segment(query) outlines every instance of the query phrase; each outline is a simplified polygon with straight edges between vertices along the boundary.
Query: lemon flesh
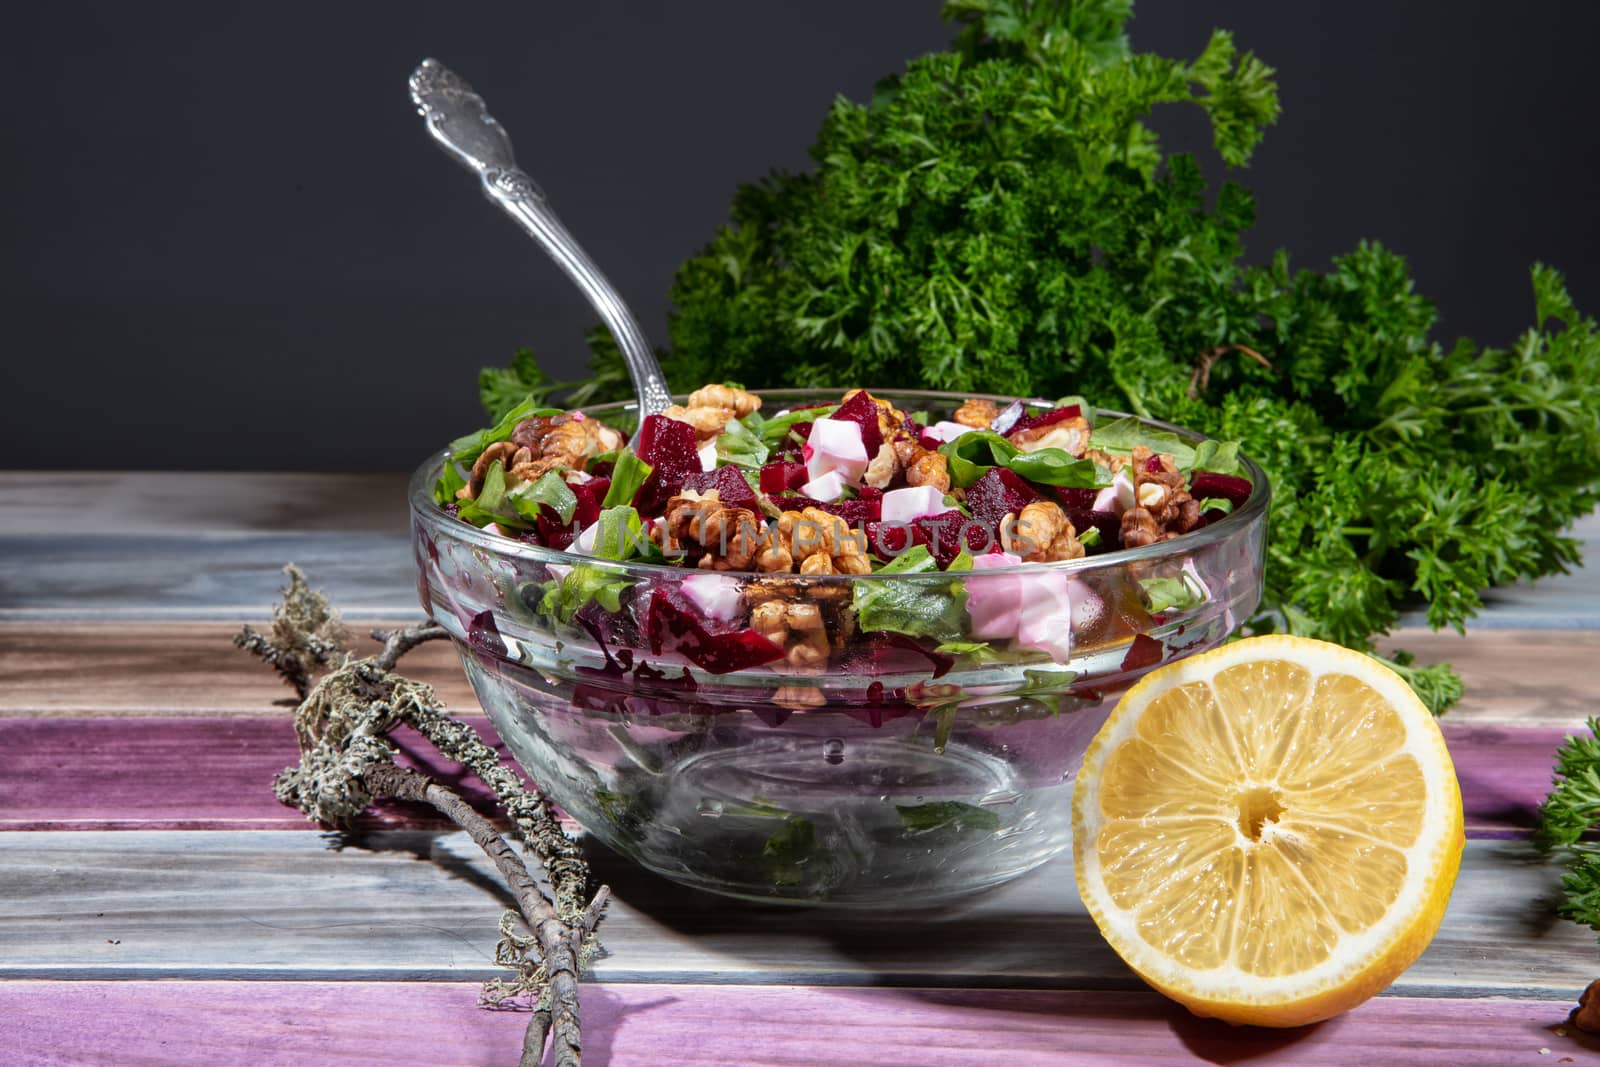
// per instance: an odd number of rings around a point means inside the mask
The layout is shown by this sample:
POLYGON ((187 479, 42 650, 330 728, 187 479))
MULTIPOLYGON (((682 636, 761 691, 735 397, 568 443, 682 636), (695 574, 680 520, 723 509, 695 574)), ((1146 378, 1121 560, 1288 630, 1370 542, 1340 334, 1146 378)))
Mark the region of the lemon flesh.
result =
POLYGON ((1239 1022, 1292 1027, 1347 1010, 1384 988, 1423 951, 1442 919, 1464 844, 1459 788, 1438 725, 1402 679, 1369 657, 1321 642, 1286 636, 1244 640, 1155 671, 1127 693, 1089 749, 1073 795, 1076 876, 1085 904, 1114 950, 1147 981, 1197 1013, 1239 1022))

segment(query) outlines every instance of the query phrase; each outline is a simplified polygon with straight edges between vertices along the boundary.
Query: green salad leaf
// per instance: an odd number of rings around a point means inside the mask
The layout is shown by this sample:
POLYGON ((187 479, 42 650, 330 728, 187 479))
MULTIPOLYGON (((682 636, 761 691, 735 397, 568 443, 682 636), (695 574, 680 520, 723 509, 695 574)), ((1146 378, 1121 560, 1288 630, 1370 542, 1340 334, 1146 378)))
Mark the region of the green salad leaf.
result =
MULTIPOLYGON (((860 581, 853 584, 853 606, 857 614, 857 626, 866 631, 885 631, 940 640, 958 640, 965 636, 965 592, 961 580, 930 580, 914 581, 860 581)), ((946 572, 941 572, 935 559, 925 545, 915 545, 875 573, 889 575, 939 574, 971 569, 971 557, 964 552, 957 555, 946 572)))
POLYGON ((547 506, 554 511, 562 524, 570 524, 578 506, 577 497, 559 471, 551 470, 533 482, 524 482, 508 492, 507 496, 520 515, 532 522, 538 519, 540 506, 547 506))
POLYGON ((759 469, 767 460, 769 449, 762 437, 739 420, 730 418, 727 422, 723 431, 716 439, 716 450, 719 461, 748 469, 759 469))
POLYGON ((1198 585, 1187 577, 1181 576, 1149 578, 1139 580, 1146 609, 1152 615, 1168 612, 1189 610, 1204 602, 1205 595, 1198 585))
POLYGON ((453 459, 468 468, 492 444, 510 439, 513 431, 518 424, 528 418, 560 414, 560 409, 539 405, 531 395, 509 409, 490 427, 462 436, 451 443, 448 447, 453 459))
POLYGON ((648 478, 652 470, 652 466, 630 450, 624 450, 617 459, 611 475, 611 482, 601 506, 606 508, 631 503, 638 490, 648 478))
POLYGON ((991 832, 998 830, 1000 825, 999 815, 991 810, 965 802, 943 801, 911 805, 895 805, 903 828, 908 834, 917 835, 928 834, 945 830, 991 832))

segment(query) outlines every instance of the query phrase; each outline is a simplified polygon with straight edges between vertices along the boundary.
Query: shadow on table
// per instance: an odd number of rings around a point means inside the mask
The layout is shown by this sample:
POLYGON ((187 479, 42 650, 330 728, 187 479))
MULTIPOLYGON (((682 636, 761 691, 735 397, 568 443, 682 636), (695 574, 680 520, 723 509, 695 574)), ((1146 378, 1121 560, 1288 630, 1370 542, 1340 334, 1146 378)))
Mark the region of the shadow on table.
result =
MULTIPOLYGON (((712 952, 739 956, 741 969, 760 981, 823 985, 1015 988, 1054 988, 1141 989, 1143 985, 1102 941, 1091 919, 1078 907, 1062 907, 1063 894, 1075 902, 1070 867, 1051 865, 1007 885, 940 907, 853 911, 742 901, 684 887, 651 873, 591 840, 585 847, 594 877, 610 885, 615 898, 654 922, 712 952)), ((614 965, 625 972, 630 965, 620 949, 614 965)))

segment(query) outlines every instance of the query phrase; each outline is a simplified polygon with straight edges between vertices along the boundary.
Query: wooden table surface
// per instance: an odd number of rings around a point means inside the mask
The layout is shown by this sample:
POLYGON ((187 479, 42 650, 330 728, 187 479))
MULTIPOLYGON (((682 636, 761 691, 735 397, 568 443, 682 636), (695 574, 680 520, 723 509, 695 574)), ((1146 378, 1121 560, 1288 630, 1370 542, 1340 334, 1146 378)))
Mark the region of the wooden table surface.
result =
MULTIPOLYGON (((272 799, 271 776, 296 757, 286 691, 263 666, 228 645, 239 624, 263 622, 282 585, 281 564, 297 561, 360 628, 417 618, 401 479, 391 476, 0 473, 0 1064, 513 1064, 526 1017, 476 1008, 477 983, 497 973, 491 957, 506 892, 471 842, 412 809, 385 809, 355 838, 329 836, 272 799)), ((593 867, 616 891, 591 981, 582 988, 589 1065, 1009 1064, 1539 1064, 1600 1062, 1600 1045, 1564 1025, 1571 1003, 1600 969, 1594 934, 1551 915, 1559 874, 1525 840, 1559 740, 1600 710, 1600 566, 1494 595, 1469 637, 1406 628, 1390 643, 1461 667, 1469 696, 1443 720, 1465 794, 1469 842, 1450 909, 1431 948, 1387 993, 1339 1019, 1293 1032, 1240 1029, 1197 1019, 1145 988, 1102 943, 1073 890, 1070 856, 956 908, 864 916, 744 905, 677 888, 591 846, 593 867)), ((477 710, 450 649, 425 645, 403 669, 435 684, 451 708, 477 710)), ((1578 527, 1594 559, 1600 520, 1578 527)))

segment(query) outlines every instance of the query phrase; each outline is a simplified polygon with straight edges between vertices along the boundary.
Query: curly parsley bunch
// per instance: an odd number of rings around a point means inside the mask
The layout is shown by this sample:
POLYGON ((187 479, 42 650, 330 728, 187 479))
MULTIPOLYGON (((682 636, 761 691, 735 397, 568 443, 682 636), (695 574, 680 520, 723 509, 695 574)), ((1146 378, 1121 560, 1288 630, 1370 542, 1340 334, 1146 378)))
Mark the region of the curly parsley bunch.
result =
MULTIPOLYGON (((1484 587, 1562 570, 1578 559, 1576 543, 1560 531, 1593 506, 1600 479, 1600 339, 1550 269, 1533 268, 1536 325, 1508 349, 1442 348, 1431 336, 1435 313, 1415 290, 1403 259, 1366 242, 1322 272, 1292 272, 1283 253, 1267 268, 1244 265, 1240 234, 1253 223, 1253 198, 1234 182, 1209 193, 1193 159, 1164 153, 1144 119, 1161 104, 1202 108, 1223 161, 1241 167, 1279 110, 1272 71, 1220 30, 1191 62, 1132 51, 1124 31, 1130 0, 947 0, 944 13, 960 27, 950 50, 914 60, 863 104, 837 99, 823 122, 809 174, 778 173, 736 192, 728 224, 676 274, 667 373, 676 382, 738 380, 751 386, 881 384, 1039 396, 1078 394, 1239 442, 1271 475, 1274 491, 1266 598, 1252 631, 1278 629, 1370 650, 1410 599, 1426 600, 1432 625, 1462 627, 1480 606, 1484 587)), ((485 400, 559 390, 524 356, 521 370, 484 372, 485 400)), ((608 337, 596 344, 595 378, 577 387, 586 400, 627 394, 626 377, 608 337)), ((1397 664, 1436 711, 1460 697, 1460 683, 1446 666, 1416 669, 1397 664)))

